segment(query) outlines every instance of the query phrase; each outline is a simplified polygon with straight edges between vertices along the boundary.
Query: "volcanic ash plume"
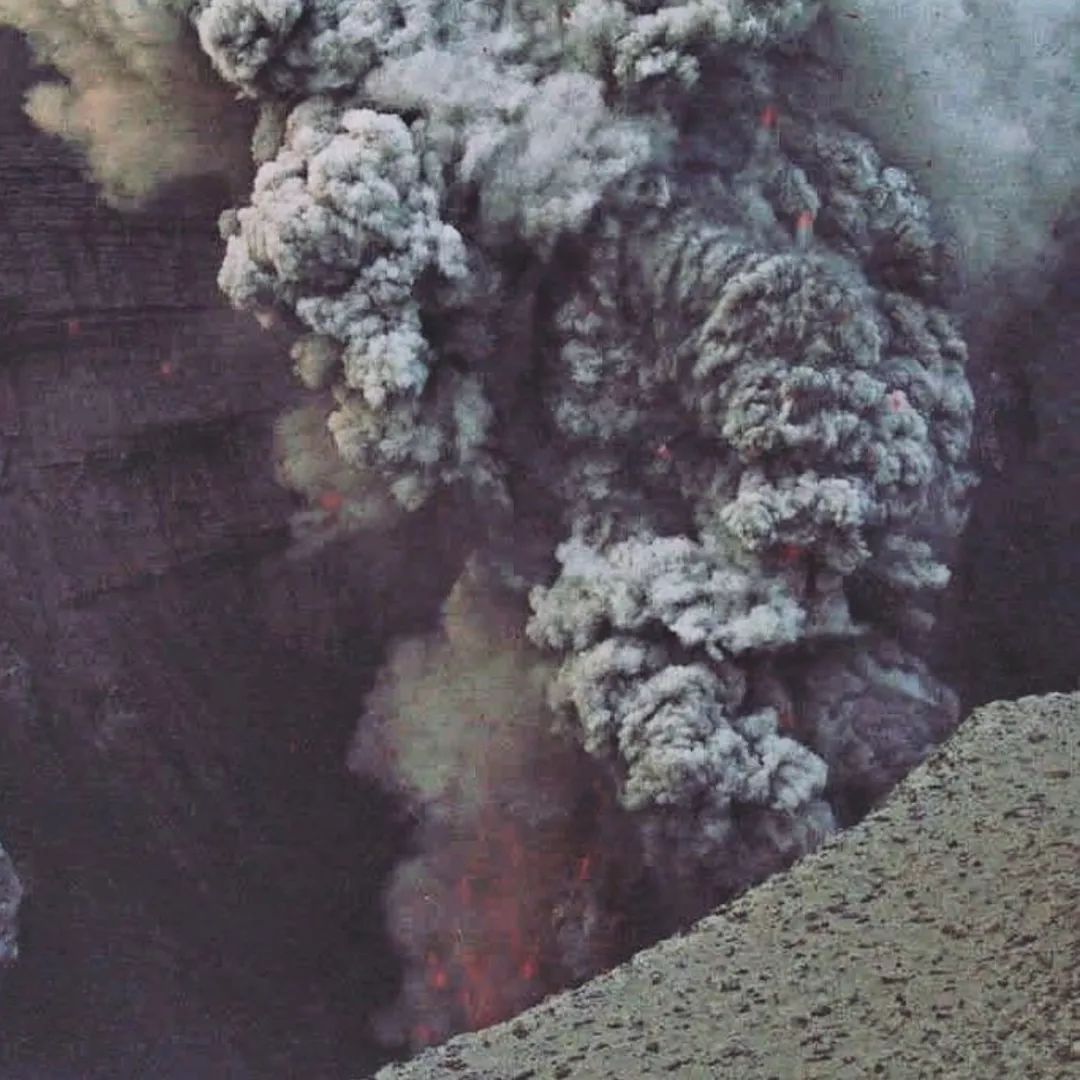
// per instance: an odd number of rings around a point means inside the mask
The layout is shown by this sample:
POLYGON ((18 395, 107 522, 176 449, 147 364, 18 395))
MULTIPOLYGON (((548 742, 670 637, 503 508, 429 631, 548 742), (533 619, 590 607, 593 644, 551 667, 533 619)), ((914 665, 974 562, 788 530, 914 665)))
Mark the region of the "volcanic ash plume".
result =
POLYGON ((224 215, 223 289, 236 305, 301 330, 293 355, 312 404, 282 425, 282 475, 314 500, 308 521, 334 536, 412 512, 433 499, 466 507, 474 556, 434 637, 396 646, 362 721, 352 764, 400 791, 418 816, 417 847, 387 894, 388 921, 407 965, 402 1000, 386 1019, 386 1035, 422 1043, 505 1016, 550 989, 600 969, 635 942, 620 926, 647 899, 657 907, 652 933, 688 919, 808 850, 877 797, 956 723, 956 701, 920 658, 973 480, 966 468, 972 410, 963 343, 936 302, 937 260, 925 199, 870 144, 807 103, 798 44, 817 7, 794 0, 514 0, 197 0, 189 15, 219 74, 260 103, 256 179, 249 204, 224 215))
POLYGON ((213 78, 184 17, 192 5, 186 0, 77 0, 0 0, 0 24, 10 24, 28 35, 40 60, 57 68, 65 81, 40 82, 28 95, 27 113, 41 128, 82 146, 90 167, 110 203, 124 207, 137 206, 165 181, 208 174, 223 174, 239 190, 251 175, 248 151, 251 124, 248 110, 238 107, 230 93, 213 78))

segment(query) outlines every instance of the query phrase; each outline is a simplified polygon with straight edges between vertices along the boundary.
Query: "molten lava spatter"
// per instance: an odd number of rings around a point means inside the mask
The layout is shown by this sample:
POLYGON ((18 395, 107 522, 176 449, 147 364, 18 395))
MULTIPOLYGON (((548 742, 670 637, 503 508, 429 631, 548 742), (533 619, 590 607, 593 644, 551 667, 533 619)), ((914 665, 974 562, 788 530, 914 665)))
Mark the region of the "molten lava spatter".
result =
POLYGON ((620 807, 613 778, 559 726, 545 699, 550 666, 523 641, 512 604, 465 574, 448 601, 440 631, 398 644, 369 699, 368 724, 354 746, 353 767, 399 793, 417 822, 412 855, 399 865, 386 891, 387 926, 403 958, 403 981, 397 1000, 376 1020, 377 1036, 386 1043, 419 1048, 508 1018, 554 991, 579 982, 620 961, 641 943, 620 916, 642 871, 639 830, 620 807))
MULTIPOLYGON (((410 1027, 409 1038, 414 1047, 429 1045, 459 1030, 477 1030, 510 1017, 552 991, 574 980, 575 973, 561 955, 559 934, 566 920, 600 910, 597 899, 582 896, 592 888, 598 855, 590 850, 582 854, 569 835, 500 816, 498 799, 484 810, 474 837, 454 842, 463 872, 441 888, 429 887, 425 900, 437 915, 426 948, 423 983, 414 980, 407 989, 411 1011, 424 1017, 410 1027)), ((614 940, 606 941, 603 949, 606 960, 614 940)))

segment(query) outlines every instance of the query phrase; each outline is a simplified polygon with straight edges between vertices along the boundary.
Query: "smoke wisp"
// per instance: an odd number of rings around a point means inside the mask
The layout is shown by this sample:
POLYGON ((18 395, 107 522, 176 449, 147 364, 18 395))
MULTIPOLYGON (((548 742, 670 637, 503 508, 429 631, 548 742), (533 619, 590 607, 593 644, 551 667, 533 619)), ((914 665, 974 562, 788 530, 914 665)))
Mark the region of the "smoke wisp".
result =
POLYGON ((1059 255, 1057 227, 1080 193, 1080 10, 1072 0, 938 0, 931 4, 897 4, 882 0, 829 0, 831 16, 822 50, 830 59, 829 98, 839 102, 844 116, 870 134, 883 152, 918 178, 937 208, 957 278, 959 304, 970 334, 978 336, 998 293, 1019 291, 1037 300, 1059 255))
POLYGON ((213 76, 184 17, 190 5, 184 0, 149 2, 135 0, 0 0, 0 24, 9 24, 27 34, 40 60, 56 68, 64 80, 39 82, 28 95, 25 111, 40 128, 79 145, 108 202, 123 208, 135 208, 167 181, 211 174, 224 176, 238 192, 250 176, 250 118, 228 91, 213 76))

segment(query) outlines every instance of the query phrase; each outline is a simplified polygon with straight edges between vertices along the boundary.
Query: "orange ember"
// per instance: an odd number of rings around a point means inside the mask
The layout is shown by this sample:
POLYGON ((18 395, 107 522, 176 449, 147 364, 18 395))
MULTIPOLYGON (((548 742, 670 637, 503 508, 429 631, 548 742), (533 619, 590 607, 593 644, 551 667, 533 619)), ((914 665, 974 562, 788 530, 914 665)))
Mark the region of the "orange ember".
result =
POLYGON ((412 1039, 415 1045, 424 1046, 432 1045, 438 1038, 437 1032, 430 1026, 423 1024, 419 1024, 414 1027, 412 1031, 412 1039))
POLYGON ((428 978, 428 985, 433 989, 442 991, 448 989, 450 982, 450 976, 447 970, 435 952, 429 952, 427 956, 428 978))
MULTIPOLYGON (((504 817, 505 812, 493 807, 484 812, 475 835, 464 839, 465 850, 460 853, 461 876, 448 885, 440 901, 425 895, 450 917, 436 932, 424 954, 423 984, 430 1011, 425 1018, 441 1015, 453 1030, 477 1030, 508 1018, 532 1004, 559 981, 558 960, 546 962, 545 957, 559 955, 555 947, 556 909, 567 910, 566 896, 579 893, 595 873, 595 855, 574 853, 568 836, 545 836, 504 817)), ((419 1036, 422 1025, 412 1028, 412 1041, 417 1047, 431 1042, 419 1036)), ((440 1028, 439 1040, 447 1033, 440 1028)))
POLYGON ((763 110, 760 117, 760 123, 762 127, 768 130, 775 128, 778 122, 778 111, 775 105, 769 103, 763 110))
POLYGON ((343 506, 345 501, 344 496, 338 491, 331 490, 322 493, 319 497, 318 502, 321 509, 329 514, 335 514, 339 512, 343 506))
POLYGON ((782 561, 789 564, 796 564, 801 561, 805 553, 804 549, 800 546, 795 544, 784 544, 779 550, 779 554, 782 561))

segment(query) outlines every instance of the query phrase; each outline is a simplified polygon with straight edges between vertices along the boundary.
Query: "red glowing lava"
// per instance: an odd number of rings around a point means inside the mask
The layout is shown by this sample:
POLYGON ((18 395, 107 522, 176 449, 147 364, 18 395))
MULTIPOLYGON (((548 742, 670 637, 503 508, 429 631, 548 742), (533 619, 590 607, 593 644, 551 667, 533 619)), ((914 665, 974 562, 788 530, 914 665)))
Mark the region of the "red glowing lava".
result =
POLYGON ((797 544, 789 543, 782 545, 779 549, 779 556, 782 562, 794 566, 801 563, 806 553, 804 548, 797 544))
POLYGON ((598 894, 604 876, 602 852, 583 849, 566 828, 540 829, 504 816, 496 805, 483 811, 474 836, 455 838, 452 864, 460 876, 440 884, 426 879, 422 887, 427 908, 435 917, 419 957, 423 967, 413 985, 409 1033, 414 1049, 433 1044, 460 1030, 477 1030, 507 1019, 581 975, 566 962, 565 941, 583 942, 591 957, 589 975, 615 960, 616 919, 602 915, 598 894))
POLYGON ((464 1027, 475 1030, 508 1017, 537 997, 529 987, 539 978, 542 928, 533 898, 542 890, 538 863, 546 861, 542 852, 530 851, 519 827, 512 821, 495 822, 495 811, 486 812, 455 887, 459 908, 453 929, 451 952, 434 967, 431 987, 453 996, 464 1027))
POLYGON ((343 507, 345 500, 344 496, 338 491, 330 490, 321 494, 318 500, 320 508, 329 515, 336 515, 343 507))

